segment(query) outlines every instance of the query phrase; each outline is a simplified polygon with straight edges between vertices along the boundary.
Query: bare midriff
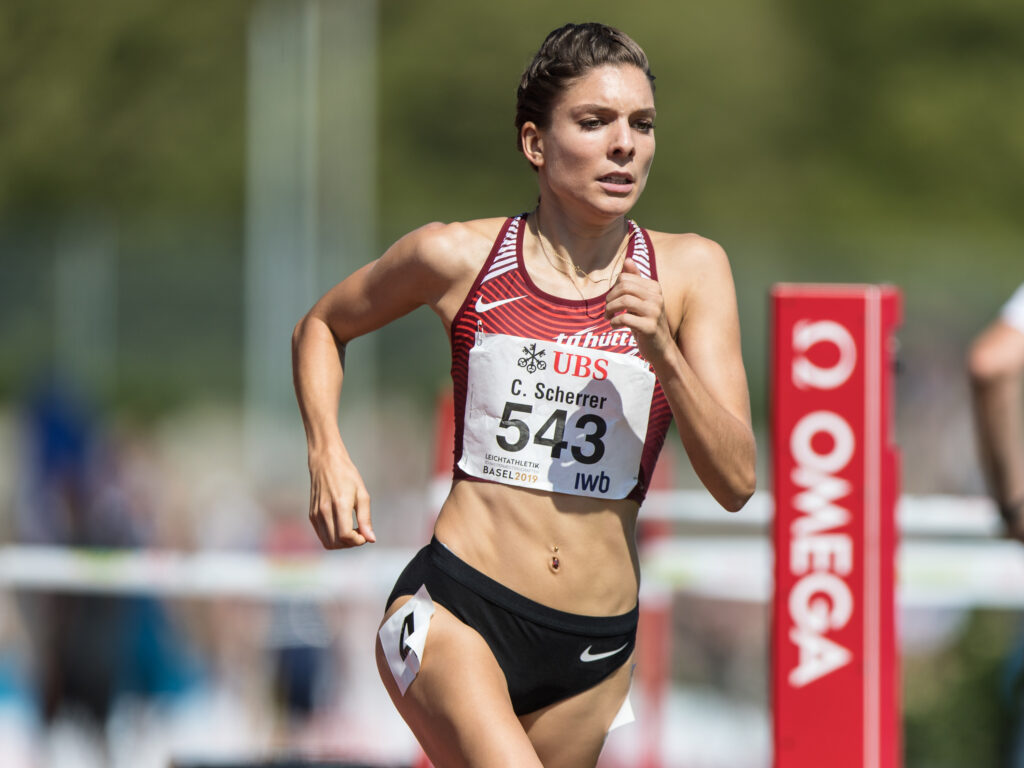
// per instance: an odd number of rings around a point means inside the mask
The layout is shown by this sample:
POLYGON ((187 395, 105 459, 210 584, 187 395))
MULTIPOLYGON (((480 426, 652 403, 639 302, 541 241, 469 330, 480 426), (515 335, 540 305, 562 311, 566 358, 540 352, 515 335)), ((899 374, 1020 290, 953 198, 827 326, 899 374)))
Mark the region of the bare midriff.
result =
POLYGON ((628 499, 612 500, 535 491, 495 483, 457 480, 443 505, 434 529, 436 537, 469 565, 512 590, 536 602, 561 611, 592 616, 613 616, 628 612, 636 605, 639 583, 639 567, 634 534, 639 504, 628 499))

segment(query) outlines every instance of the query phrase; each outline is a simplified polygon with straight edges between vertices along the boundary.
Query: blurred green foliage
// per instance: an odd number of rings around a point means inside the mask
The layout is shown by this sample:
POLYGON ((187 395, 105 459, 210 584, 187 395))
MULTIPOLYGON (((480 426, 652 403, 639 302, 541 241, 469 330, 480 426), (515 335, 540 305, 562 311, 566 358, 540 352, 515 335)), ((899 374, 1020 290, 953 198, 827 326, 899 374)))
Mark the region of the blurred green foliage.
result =
POLYGON ((239 0, 176 3, 163 0, 109 1, 85 4, 64 0, 40 3, 17 0, 0 4, 0 263, 0 397, 19 394, 53 363, 54 253, 70 221, 94 217, 114 228, 117 253, 117 367, 100 385, 112 407, 151 413, 170 409, 195 396, 237 397, 241 387, 242 284, 246 37, 249 3, 239 0))
POLYGON ((967 615, 953 643, 904 659, 904 694, 903 737, 907 768, 968 768, 972 766, 1012 767, 1018 764, 1011 757, 1024 710, 1024 682, 1020 615, 1008 611, 978 610, 967 615))
MULTIPOLYGON (((1012 0, 834 4, 729 0, 714 5, 651 1, 638 8, 602 0, 506 5, 461 0, 379 2, 378 239, 380 249, 423 222, 515 213, 533 207, 534 178, 514 148, 513 103, 519 74, 546 32, 567 20, 600 19, 626 29, 647 49, 657 79, 658 159, 635 218, 648 228, 699 232, 722 242, 734 261, 756 415, 764 416, 766 292, 775 281, 889 281, 903 286, 908 300, 902 344, 908 356, 946 354, 954 357, 1024 274, 1024 225, 1016 208, 1024 197, 1024 56, 1024 7, 1012 0)), ((113 223, 118 235, 118 365, 106 387, 117 407, 152 409, 198 395, 235 399, 241 390, 248 0, 97 0, 86 5, 68 0, 9 0, 0 7, 0 256, 6 278, 0 284, 0 395, 23 387, 25 372, 44 365, 52 347, 48 266, 64 218, 94 211, 113 223)), ((427 403, 446 376, 446 344, 437 327, 416 315, 383 332, 380 377, 427 403)))
POLYGON ((114 213, 125 225, 142 217, 197 211, 220 217, 238 217, 242 198, 247 2, 224 0, 215 3, 107 0, 86 4, 65 0, 48 0, 44 3, 16 0, 0 7, 0 206, 6 218, 52 219, 64 212, 90 206, 114 213))

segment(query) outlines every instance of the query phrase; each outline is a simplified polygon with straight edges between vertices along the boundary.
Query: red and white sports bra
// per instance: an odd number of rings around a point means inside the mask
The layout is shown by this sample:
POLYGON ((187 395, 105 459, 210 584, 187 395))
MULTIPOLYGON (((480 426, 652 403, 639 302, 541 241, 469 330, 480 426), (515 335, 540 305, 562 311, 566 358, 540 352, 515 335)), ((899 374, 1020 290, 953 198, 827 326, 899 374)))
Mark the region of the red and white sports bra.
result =
MULTIPOLYGON (((454 476, 555 492, 603 498, 643 501, 672 416, 666 397, 650 366, 642 359, 630 330, 613 329, 604 316, 604 295, 583 301, 548 295, 534 284, 524 266, 522 251, 526 214, 507 219, 452 325, 451 334, 455 416, 454 476)), ((657 279, 654 253, 648 234, 631 220, 627 254, 646 277, 657 279)))

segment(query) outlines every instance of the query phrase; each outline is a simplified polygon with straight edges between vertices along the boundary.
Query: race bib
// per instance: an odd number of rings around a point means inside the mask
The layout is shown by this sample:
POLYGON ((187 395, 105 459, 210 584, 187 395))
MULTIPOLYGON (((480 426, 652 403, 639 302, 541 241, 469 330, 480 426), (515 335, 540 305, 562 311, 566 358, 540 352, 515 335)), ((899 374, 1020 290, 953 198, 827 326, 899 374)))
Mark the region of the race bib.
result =
POLYGON ((527 488, 602 498, 625 498, 637 483, 655 379, 647 364, 637 357, 595 349, 498 334, 478 333, 469 357, 469 373, 462 455, 458 466, 469 475, 527 488))

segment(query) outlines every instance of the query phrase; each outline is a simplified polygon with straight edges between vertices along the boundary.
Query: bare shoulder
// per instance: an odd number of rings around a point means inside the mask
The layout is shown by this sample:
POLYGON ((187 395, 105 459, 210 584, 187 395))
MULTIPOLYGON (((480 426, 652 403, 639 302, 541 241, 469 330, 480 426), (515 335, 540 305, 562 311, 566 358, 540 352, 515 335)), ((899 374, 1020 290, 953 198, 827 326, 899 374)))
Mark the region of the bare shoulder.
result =
POLYGON ((506 218, 489 218, 459 222, 445 223, 435 222, 422 226, 406 235, 393 245, 379 262, 388 264, 380 273, 383 282, 390 283, 392 278, 401 278, 412 283, 421 302, 430 306, 448 323, 454 315, 483 265, 506 218))
POLYGON ((402 238, 394 247, 401 247, 408 257, 420 262, 432 272, 457 280, 469 271, 475 275, 484 262, 497 235, 504 222, 505 218, 490 218, 451 223, 433 222, 420 227, 402 238))
POLYGON ((659 273, 666 272, 729 269, 728 258, 724 249, 715 241, 698 234, 690 233, 677 234, 649 231, 656 256, 659 273))
POLYGON ((694 233, 677 234, 673 233, 649 232, 654 249, 659 279, 666 296, 682 304, 699 298, 715 302, 724 299, 733 300, 734 285, 728 256, 722 246, 713 240, 694 233))

